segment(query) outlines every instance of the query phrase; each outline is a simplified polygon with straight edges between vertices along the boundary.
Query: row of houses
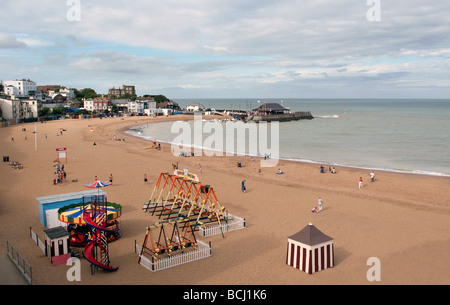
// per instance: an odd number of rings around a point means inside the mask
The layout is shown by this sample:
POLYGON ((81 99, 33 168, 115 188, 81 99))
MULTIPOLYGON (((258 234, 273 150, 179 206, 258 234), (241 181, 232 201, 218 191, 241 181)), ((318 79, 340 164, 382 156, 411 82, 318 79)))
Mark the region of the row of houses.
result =
POLYGON ((84 107, 81 107, 81 102, 76 100, 54 101, 50 103, 37 100, 34 96, 27 98, 17 97, 13 95, 12 96, 0 98, 0 119, 11 120, 21 120, 36 119, 43 108, 49 108, 51 113, 54 108, 62 108, 64 112, 80 110, 85 110, 89 112, 98 113, 112 112, 135 115, 167 115, 171 114, 175 111, 180 110, 178 104, 172 101, 158 104, 152 99, 141 100, 119 99, 111 99, 104 97, 84 100, 84 107))
MULTIPOLYGON (((135 87, 123 85, 123 88, 115 88, 109 89, 108 94, 99 97, 77 100, 74 90, 63 86, 55 85, 37 86, 36 83, 28 79, 0 82, 0 120, 24 120, 37 119, 44 108, 48 108, 46 113, 51 114, 53 109, 58 108, 62 109, 66 113, 78 110, 96 113, 105 113, 110 112, 137 115, 168 115, 182 110, 177 103, 171 100, 157 103, 154 99, 148 96, 145 98, 136 98, 136 94, 135 87), (133 96, 133 98, 123 99, 118 99, 115 97, 124 95, 133 96)), ((206 110, 204 106, 198 103, 194 103, 186 107, 186 112, 202 112, 206 110)))
POLYGON ((157 115, 164 114, 164 112, 161 108, 157 108, 156 103, 153 99, 138 100, 124 99, 111 99, 107 97, 100 97, 92 99, 84 99, 84 107, 87 111, 96 112, 114 112, 134 114, 143 115, 157 115))

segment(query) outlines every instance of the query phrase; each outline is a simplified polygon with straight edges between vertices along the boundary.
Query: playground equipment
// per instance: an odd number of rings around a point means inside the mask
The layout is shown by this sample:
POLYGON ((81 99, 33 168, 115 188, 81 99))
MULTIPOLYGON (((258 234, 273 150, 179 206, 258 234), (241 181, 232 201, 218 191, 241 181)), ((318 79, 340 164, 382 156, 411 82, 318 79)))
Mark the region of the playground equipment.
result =
POLYGON ((120 232, 116 218, 120 217, 121 211, 121 206, 113 203, 108 203, 104 195, 91 197, 88 204, 85 204, 83 199, 83 204, 76 206, 72 205, 58 210, 59 220, 70 224, 85 225, 90 229, 83 240, 79 236, 73 240, 73 233, 71 233, 71 241, 80 243, 78 245, 85 245, 83 252, 84 257, 91 263, 91 271, 93 274, 96 268, 100 268, 107 271, 115 271, 119 268, 110 266, 108 246, 108 241, 111 241, 111 236, 116 239, 120 237, 120 232))
POLYGON ((201 227, 206 227, 207 225, 216 224, 220 226, 221 222, 227 222, 228 218, 225 212, 226 208, 222 206, 218 200, 212 187, 202 184, 195 179, 192 174, 185 174, 184 171, 182 175, 173 175, 166 173, 161 173, 156 183, 149 202, 144 205, 144 210, 161 219, 168 219, 183 220, 184 230, 189 222, 195 232, 201 227))
POLYGON ((209 235, 221 234, 224 235, 224 231, 229 231, 245 227, 245 220, 229 214, 225 207, 220 204, 215 193, 213 188, 209 185, 201 184, 198 180, 197 176, 188 172, 175 170, 174 174, 165 173, 161 173, 152 192, 150 199, 143 207, 144 211, 163 220, 183 220, 183 231, 189 223, 193 231, 200 231, 202 236, 206 236, 206 231, 213 233, 209 235))
POLYGON ((196 240, 195 233, 187 220, 166 220, 147 227, 146 234, 142 246, 135 245, 135 249, 139 254, 139 258, 138 263, 153 272, 198 260, 211 256, 211 244, 207 245, 206 243, 196 240), (182 232, 179 228, 185 224, 186 229, 182 232))
POLYGON ((181 170, 175 169, 174 174, 175 176, 182 177, 186 179, 196 181, 194 182, 199 182, 199 179, 197 175, 189 172, 188 171, 187 167, 185 167, 184 170, 181 170))
POLYGON ((184 220, 169 220, 160 222, 148 227, 146 233, 140 255, 150 254, 155 260, 160 256, 167 255, 165 256, 170 256, 178 251, 184 252, 190 248, 197 250, 197 241, 193 230, 188 222, 186 222, 186 229, 182 235, 178 224, 183 224, 184 220))
MULTIPOLYGON (((87 224, 83 215, 85 211, 89 212, 93 209, 90 202, 86 202, 90 199, 83 197, 83 202, 66 206, 58 210, 58 220, 68 224, 67 230, 70 235, 69 241, 71 246, 79 247, 84 246, 92 239, 93 233, 93 227, 87 224)), ((105 234, 108 242, 112 242, 121 237, 121 231, 119 227, 119 223, 117 219, 120 217, 122 207, 115 203, 107 202, 106 205, 107 220, 106 225, 107 230, 105 234)), ((101 195, 100 200, 103 200, 104 195, 101 195)), ((91 196, 95 199, 100 196, 91 196)))

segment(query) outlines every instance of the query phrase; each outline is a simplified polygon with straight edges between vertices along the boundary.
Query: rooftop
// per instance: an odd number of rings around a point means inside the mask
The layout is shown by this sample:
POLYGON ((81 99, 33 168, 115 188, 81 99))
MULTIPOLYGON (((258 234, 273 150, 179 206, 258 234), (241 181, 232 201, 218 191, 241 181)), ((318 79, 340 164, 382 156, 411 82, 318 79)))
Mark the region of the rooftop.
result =
POLYGON ((277 103, 264 103, 264 104, 257 108, 253 109, 253 111, 286 111, 290 109, 285 107, 277 103))
POLYGON ((287 238, 311 246, 312 246, 329 241, 333 240, 334 239, 326 235, 319 230, 313 225, 311 223, 297 233, 287 238))

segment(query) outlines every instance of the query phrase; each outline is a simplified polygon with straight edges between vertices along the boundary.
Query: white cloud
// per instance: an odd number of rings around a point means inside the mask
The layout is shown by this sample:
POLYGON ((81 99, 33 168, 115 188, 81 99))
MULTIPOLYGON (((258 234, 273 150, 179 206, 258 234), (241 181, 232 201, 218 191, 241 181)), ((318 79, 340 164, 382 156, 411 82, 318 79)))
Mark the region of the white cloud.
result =
MULTIPOLYGON (((365 1, 342 0, 336 1, 276 1, 260 0, 236 1, 201 0, 188 2, 176 0, 154 1, 81 0, 81 21, 69 22, 65 16, 69 7, 64 0, 56 4, 53 0, 21 1, 4 0, 0 14, 0 50, 22 65, 19 70, 27 71, 36 66, 41 73, 35 75, 38 82, 62 83, 69 82, 76 86, 89 82, 100 91, 115 84, 136 82, 146 93, 153 88, 163 88, 184 94, 198 94, 201 89, 236 94, 257 94, 261 91, 277 96, 296 93, 302 96, 309 87, 300 86, 304 81, 312 88, 334 82, 332 86, 343 90, 358 85, 361 95, 376 81, 389 80, 391 86, 408 86, 422 82, 426 84, 448 84, 448 62, 450 54, 450 22, 447 17, 450 13, 450 3, 445 1, 419 0, 382 1, 381 22, 369 22, 365 16, 369 7, 365 1), (21 49, 20 57, 10 50, 21 49), (52 81, 51 74, 60 78, 52 81), (46 77, 40 81, 44 70, 46 77)), ((8 70, 11 77, 15 73, 5 61, 0 61, 0 70, 8 70)), ((440 86, 440 96, 450 89, 440 86)), ((324 95, 330 91, 310 89, 324 95)), ((389 94, 390 87, 385 85, 385 94, 389 94)), ((436 87, 431 87, 430 94, 436 93, 436 87)), ((409 89, 404 93, 414 95, 409 89)))
POLYGON ((27 46, 26 42, 20 41, 15 37, 12 35, 5 33, 0 33, 0 49, 15 49, 26 48, 27 46))

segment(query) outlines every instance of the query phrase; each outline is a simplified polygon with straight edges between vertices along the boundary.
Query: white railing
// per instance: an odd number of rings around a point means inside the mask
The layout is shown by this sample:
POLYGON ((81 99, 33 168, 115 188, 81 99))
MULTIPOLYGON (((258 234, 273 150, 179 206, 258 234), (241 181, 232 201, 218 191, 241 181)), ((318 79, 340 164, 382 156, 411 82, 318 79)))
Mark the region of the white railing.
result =
POLYGON ((30 228, 30 235, 31 239, 35 242, 45 255, 46 255, 46 247, 45 243, 40 240, 37 234, 33 231, 31 227, 30 228))
MULTIPOLYGON (((144 256, 145 255, 140 255, 140 265, 153 272, 158 271, 177 266, 183 264, 206 258, 211 256, 211 245, 205 243, 201 241, 197 241, 197 249, 189 251, 163 258, 154 259, 153 257, 149 258, 144 256)), ((139 254, 142 248, 139 244, 135 244, 135 252, 139 254)))
POLYGON ((30 285, 31 283, 32 285, 32 270, 31 266, 19 253, 7 240, 7 252, 8 256, 16 266, 21 273, 30 285))
POLYGON ((207 237, 217 235, 236 230, 245 228, 246 224, 246 222, 244 218, 242 218, 229 214, 228 220, 227 222, 223 221, 221 221, 220 225, 212 226, 208 227, 204 226, 200 226, 199 230, 199 234, 203 237, 207 237))

